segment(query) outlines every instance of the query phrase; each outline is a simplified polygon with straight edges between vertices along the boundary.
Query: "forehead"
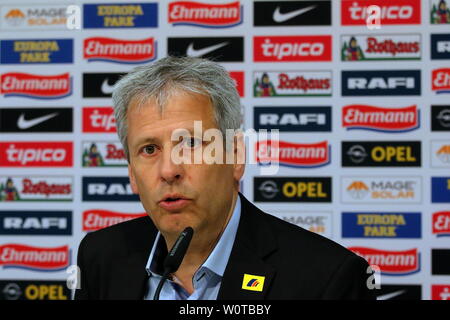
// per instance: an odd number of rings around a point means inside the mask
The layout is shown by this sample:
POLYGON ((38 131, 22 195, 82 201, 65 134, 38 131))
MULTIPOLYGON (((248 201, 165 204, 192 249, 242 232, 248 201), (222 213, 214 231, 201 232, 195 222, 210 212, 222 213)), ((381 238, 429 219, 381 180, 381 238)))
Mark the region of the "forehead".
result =
POLYGON ((203 126, 208 128, 217 127, 214 115, 214 110, 210 98, 206 95, 178 90, 170 93, 165 100, 164 105, 160 106, 156 98, 141 99, 137 98, 131 101, 127 112, 127 119, 129 136, 145 132, 163 130, 173 130, 179 128, 189 128, 193 127, 195 121, 202 121, 203 126))

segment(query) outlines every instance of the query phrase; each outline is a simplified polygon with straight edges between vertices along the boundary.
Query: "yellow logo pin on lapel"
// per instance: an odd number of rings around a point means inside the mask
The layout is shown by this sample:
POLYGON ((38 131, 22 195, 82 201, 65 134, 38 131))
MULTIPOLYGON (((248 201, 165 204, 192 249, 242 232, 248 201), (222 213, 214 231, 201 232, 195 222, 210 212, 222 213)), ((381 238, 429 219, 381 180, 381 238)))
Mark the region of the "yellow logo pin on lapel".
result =
POLYGON ((246 290, 255 291, 263 291, 265 277, 263 276, 259 276, 248 274, 244 274, 242 285, 242 289, 246 290))

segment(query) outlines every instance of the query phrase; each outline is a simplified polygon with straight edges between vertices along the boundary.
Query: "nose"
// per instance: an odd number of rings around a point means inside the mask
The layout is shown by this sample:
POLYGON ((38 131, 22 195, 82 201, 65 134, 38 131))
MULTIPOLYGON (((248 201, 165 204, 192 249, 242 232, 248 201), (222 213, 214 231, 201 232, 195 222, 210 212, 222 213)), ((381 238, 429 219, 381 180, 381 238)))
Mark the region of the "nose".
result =
POLYGON ((162 181, 170 185, 175 183, 180 180, 184 174, 182 165, 174 163, 171 157, 171 147, 167 147, 163 149, 160 165, 160 177, 162 181))

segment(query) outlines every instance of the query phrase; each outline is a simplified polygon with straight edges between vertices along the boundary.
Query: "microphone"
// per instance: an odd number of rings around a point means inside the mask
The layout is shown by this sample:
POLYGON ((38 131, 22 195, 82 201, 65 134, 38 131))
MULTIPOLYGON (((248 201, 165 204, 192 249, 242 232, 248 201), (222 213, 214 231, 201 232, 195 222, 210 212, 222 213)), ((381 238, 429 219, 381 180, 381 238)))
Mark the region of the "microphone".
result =
POLYGON ((194 232, 191 227, 186 227, 183 232, 181 232, 178 238, 170 251, 166 257, 164 261, 164 271, 161 279, 156 290, 154 295, 153 300, 159 300, 160 292, 166 279, 168 278, 169 274, 177 271, 186 253, 194 232))

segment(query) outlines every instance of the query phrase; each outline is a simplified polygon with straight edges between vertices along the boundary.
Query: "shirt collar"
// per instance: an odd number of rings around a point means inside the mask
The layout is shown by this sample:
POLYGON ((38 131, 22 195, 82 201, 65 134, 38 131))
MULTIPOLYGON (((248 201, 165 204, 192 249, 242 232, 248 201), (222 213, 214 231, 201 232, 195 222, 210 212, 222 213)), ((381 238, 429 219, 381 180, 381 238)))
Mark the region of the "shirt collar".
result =
MULTIPOLYGON (((231 217, 226 227, 219 240, 207 259, 199 269, 207 269, 222 277, 230 256, 239 224, 241 212, 241 202, 238 194, 235 206, 231 217)), ((146 265, 146 270, 149 276, 150 276, 154 273, 161 275, 163 272, 163 263, 164 259, 167 254, 167 248, 164 239, 159 232, 158 232, 146 265)))

